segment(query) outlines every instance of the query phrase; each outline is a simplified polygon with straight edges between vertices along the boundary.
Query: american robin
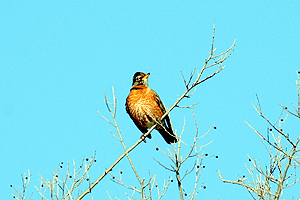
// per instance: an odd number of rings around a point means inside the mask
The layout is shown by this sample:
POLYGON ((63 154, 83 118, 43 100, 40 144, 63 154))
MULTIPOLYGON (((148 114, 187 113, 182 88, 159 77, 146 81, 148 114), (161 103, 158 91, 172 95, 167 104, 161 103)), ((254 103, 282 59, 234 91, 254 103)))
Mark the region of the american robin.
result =
MULTIPOLYGON (((139 130, 144 134, 146 133, 148 128, 150 128, 157 123, 158 124, 155 129, 159 132, 168 144, 175 143, 177 142, 177 139, 173 132, 171 122, 168 114, 162 121, 161 118, 166 111, 165 107, 157 93, 155 91, 148 87, 148 78, 151 73, 145 74, 141 72, 136 72, 133 77, 133 83, 128 96, 126 100, 126 110, 129 115, 139 130)), ((147 137, 151 139, 150 133, 147 137)))

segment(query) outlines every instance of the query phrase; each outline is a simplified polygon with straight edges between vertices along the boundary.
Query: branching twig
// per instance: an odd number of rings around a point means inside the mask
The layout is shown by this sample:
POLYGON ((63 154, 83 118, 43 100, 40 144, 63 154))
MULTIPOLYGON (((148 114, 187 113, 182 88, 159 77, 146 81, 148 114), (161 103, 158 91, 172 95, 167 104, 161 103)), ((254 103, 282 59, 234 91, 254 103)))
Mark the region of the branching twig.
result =
POLYGON ((54 179, 50 180, 47 180, 43 178, 44 177, 40 175, 40 181, 41 183, 39 188, 35 186, 35 187, 39 193, 43 200, 44 199, 48 199, 46 194, 47 190, 50 194, 51 199, 59 199, 63 200, 68 199, 75 199, 73 198, 74 194, 74 191, 85 181, 90 181, 90 177, 88 173, 94 162, 96 162, 95 156, 96 156, 96 152, 95 155, 92 157, 90 159, 86 158, 83 159, 81 164, 77 169, 76 166, 74 159, 73 162, 73 166, 71 169, 69 162, 67 165, 67 170, 66 175, 61 178, 59 178, 59 172, 62 167, 63 169, 63 162, 60 163, 56 172, 52 175, 54 179))
MULTIPOLYGON (((202 186, 198 187, 198 183, 201 175, 202 170, 201 165, 204 157, 202 152, 202 156, 199 155, 203 147, 206 146, 212 142, 202 146, 197 145, 197 141, 201 138, 202 138, 209 133, 213 126, 202 136, 198 138, 198 133, 199 131, 196 119, 194 112, 193 114, 195 121, 196 131, 193 143, 190 145, 182 141, 181 137, 183 133, 183 131, 182 132, 178 138, 178 143, 174 145, 172 145, 172 151, 166 152, 162 150, 156 146, 156 149, 159 150, 168 157, 171 162, 170 167, 168 167, 156 159, 154 158, 155 161, 161 166, 165 169, 175 173, 179 191, 180 197, 182 200, 184 195, 189 195, 190 199, 194 199, 196 195, 200 192, 202 186), (182 187, 182 182, 186 176, 193 172, 194 171, 196 171, 196 176, 194 189, 192 193, 191 194, 187 194, 184 190, 183 185, 182 187), (196 160, 189 170, 188 167, 182 175, 181 172, 182 165, 188 160, 192 158, 196 158, 196 160), (186 155, 187 156, 182 157, 182 144, 186 147, 190 148, 189 149, 186 155)), ((183 130, 185 129, 185 124, 184 122, 183 130)))
MULTIPOLYGON (((254 106, 255 109, 258 113, 272 128, 267 130, 267 137, 266 137, 248 123, 246 122, 262 140, 264 145, 268 152, 270 158, 269 165, 264 168, 262 168, 259 161, 249 158, 252 164, 249 169, 246 165, 246 167, 251 177, 252 181, 244 176, 236 181, 225 180, 222 176, 220 171, 218 171, 220 177, 223 182, 244 186, 251 195, 253 199, 256 199, 254 195, 255 193, 259 199, 268 199, 277 200, 281 198, 283 199, 283 195, 282 191, 286 188, 295 185, 300 180, 297 176, 297 170, 300 166, 300 157, 295 155, 300 151, 299 145, 300 140, 299 136, 296 141, 292 141, 288 134, 284 132, 282 128, 290 113, 291 114, 299 119, 298 112, 297 114, 293 113, 284 106, 280 104, 279 105, 283 108, 276 122, 273 123, 263 114, 258 96, 257 95, 258 107, 254 106), (288 145, 284 148, 283 146, 282 137, 284 138, 288 145), (282 116, 285 110, 287 114, 283 120, 282 116), (273 132, 273 128, 278 133, 277 137, 273 132), (294 170, 294 174, 289 173, 292 167, 294 170), (270 133, 273 138, 268 138, 270 133), (292 174, 295 180, 291 180, 292 176, 292 174), (257 176, 253 175, 258 172, 257 176)), ((298 94, 300 85, 296 81, 298 94)))
MULTIPOLYGON (((111 121, 106 118, 97 110, 98 114, 106 121, 117 129, 118 135, 114 134, 111 130, 111 133, 117 140, 121 142, 125 152, 109 167, 105 170, 101 176, 92 183, 90 181, 89 170, 95 160, 95 156, 90 159, 90 163, 88 164, 83 160, 82 165, 78 168, 75 167, 75 161, 73 161, 73 171, 71 172, 68 163, 67 174, 60 179, 58 175, 61 164, 51 180, 46 180, 41 175, 41 184, 39 188, 36 187, 42 199, 47 199, 46 195, 46 191, 50 192, 51 199, 73 199, 74 195, 73 192, 83 183, 84 179, 89 181, 89 187, 82 193, 78 196, 77 200, 81 199, 93 189, 125 156, 127 157, 134 172, 141 186, 140 190, 133 189, 133 193, 130 198, 138 191, 141 195, 141 199, 149 199, 151 195, 145 196, 145 187, 149 187, 149 193, 151 194, 155 180, 155 176, 146 183, 144 183, 145 179, 140 178, 128 154, 136 147, 155 129, 158 124, 156 124, 149 129, 147 133, 143 134, 142 138, 129 148, 126 147, 116 120, 116 115, 117 107, 115 94, 113 89, 113 103, 109 103, 106 94, 105 99, 106 106, 114 121, 111 121), (110 106, 113 105, 113 110, 110 106)), ((224 69, 223 62, 229 58, 233 52, 236 43, 234 42, 231 47, 222 53, 215 55, 216 49, 214 46, 215 38, 215 23, 213 29, 213 35, 210 53, 203 66, 200 72, 195 69, 191 71, 190 77, 186 80, 182 72, 182 75, 186 90, 164 114, 161 119, 162 121, 175 107, 192 109, 197 104, 193 104, 189 106, 179 106, 179 104, 183 98, 190 98, 196 91, 196 86, 213 77, 224 69), (202 76, 205 70, 213 67, 217 65, 217 70, 204 78, 202 76)), ((181 138, 182 134, 178 137, 180 142, 171 146, 173 153, 169 150, 167 154, 172 161, 171 168, 165 168, 169 170, 177 173, 176 177, 180 190, 182 199, 183 199, 182 194, 183 189, 181 183, 182 180, 195 169, 196 163, 190 170, 186 170, 182 177, 180 177, 179 170, 184 162, 190 158, 195 158, 199 159, 199 155, 202 147, 196 144, 199 139, 197 135, 198 133, 198 125, 193 145, 189 145, 182 141, 181 138), (183 145, 184 146, 191 148, 187 155, 182 159, 180 151, 183 145)), ((19 196, 14 198, 25 200, 25 191, 30 181, 30 176, 28 175, 24 180, 22 175, 23 187, 22 192, 17 190, 12 186, 19 196)), ((159 199, 165 194, 168 188, 170 180, 166 183, 165 181, 161 194, 158 189, 159 199)), ((121 179, 117 179, 118 183, 124 186, 126 186, 121 179)), ((192 197, 193 197, 200 191, 195 188, 192 197)), ((195 184, 197 185, 199 178, 197 178, 195 184)), ((196 174, 200 173, 196 168, 196 174)), ((164 166, 161 162, 160 165, 164 166)))
MULTIPOLYGON (((28 170, 28 174, 27 175, 25 174, 21 174, 22 182, 22 192, 19 188, 18 190, 12 185, 10 185, 14 190, 17 194, 17 195, 12 194, 15 199, 20 200, 25 200, 26 198, 26 190, 30 182, 31 177, 30 172, 30 170, 28 170)), ((32 196, 34 194, 32 193, 29 199, 30 200, 32 200, 32 196)))
MULTIPOLYGON (((198 74, 194 82, 192 84, 192 80, 195 74, 195 70, 191 72, 190 80, 186 81, 183 74, 182 75, 184 79, 186 90, 176 101, 166 112, 162 117, 161 120, 163 120, 170 112, 170 111, 179 106, 179 103, 183 98, 190 97, 189 92, 198 85, 211 78, 222 71, 224 68, 223 63, 226 59, 230 57, 233 51, 233 49, 236 44, 235 41, 233 44, 229 49, 220 54, 215 56, 214 54, 216 50, 214 47, 215 33, 215 24, 214 26, 213 37, 210 55, 209 56, 205 61, 204 65, 201 70, 198 74), (218 66, 218 67, 217 71, 206 77, 202 79, 202 75, 205 70, 214 66, 218 66), (211 65, 210 62, 213 60, 214 61, 211 65)), ((142 138, 137 141, 136 143, 129 148, 110 166, 94 183, 92 183, 90 187, 78 197, 78 200, 82 199, 85 195, 89 193, 93 187, 99 183, 113 168, 113 167, 131 151, 143 141, 152 131, 157 125, 156 123, 152 128, 149 129, 147 133, 144 134, 142 138)), ((116 107, 113 113, 108 105, 109 104, 107 104, 109 112, 115 114, 116 110, 116 107)), ((115 124, 111 122, 109 122, 102 114, 101 116, 112 125, 115 126, 115 124)), ((180 149, 180 142, 178 142, 178 149, 180 149)), ((107 98, 105 101, 107 102, 107 98)))

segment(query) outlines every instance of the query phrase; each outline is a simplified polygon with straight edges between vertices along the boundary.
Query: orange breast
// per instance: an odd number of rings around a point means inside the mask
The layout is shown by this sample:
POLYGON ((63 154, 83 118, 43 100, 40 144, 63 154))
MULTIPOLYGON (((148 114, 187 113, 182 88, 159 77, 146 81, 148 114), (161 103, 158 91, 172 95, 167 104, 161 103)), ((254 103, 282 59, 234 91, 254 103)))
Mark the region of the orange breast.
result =
POLYGON ((130 93, 127 98, 126 102, 129 112, 129 114, 133 120, 141 126, 147 128, 149 128, 155 124, 155 121, 159 121, 160 119, 163 115, 163 113, 156 101, 156 97, 155 95, 149 87, 145 86, 136 86, 131 89, 130 93))

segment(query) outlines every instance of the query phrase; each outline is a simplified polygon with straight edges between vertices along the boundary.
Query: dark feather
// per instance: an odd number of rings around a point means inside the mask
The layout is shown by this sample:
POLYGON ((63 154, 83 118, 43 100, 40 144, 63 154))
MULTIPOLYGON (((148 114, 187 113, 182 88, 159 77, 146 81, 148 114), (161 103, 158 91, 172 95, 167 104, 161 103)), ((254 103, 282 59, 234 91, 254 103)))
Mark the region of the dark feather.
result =
MULTIPOLYGON (((177 141, 177 139, 174 133, 173 134, 173 130, 170 117, 169 114, 162 120, 162 125, 165 127, 158 127, 157 129, 163 137, 168 144, 172 143, 176 143, 177 141)), ((153 90, 152 90, 155 95, 156 101, 159 106, 162 110, 163 113, 166 113, 166 109, 163 103, 157 93, 153 90)))

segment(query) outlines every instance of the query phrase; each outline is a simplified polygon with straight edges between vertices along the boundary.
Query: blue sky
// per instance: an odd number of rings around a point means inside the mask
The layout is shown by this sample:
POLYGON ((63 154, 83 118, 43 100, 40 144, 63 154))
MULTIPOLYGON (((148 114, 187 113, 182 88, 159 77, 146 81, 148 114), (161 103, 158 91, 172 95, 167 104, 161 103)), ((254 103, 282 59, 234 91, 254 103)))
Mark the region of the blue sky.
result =
MULTIPOLYGON (((246 190, 241 187, 222 183, 218 177, 216 170, 220 170, 227 179, 236 180, 239 175, 247 174, 245 163, 249 165, 247 154, 255 158, 262 159, 261 163, 268 163, 268 156, 259 138, 244 122, 244 120, 265 134, 268 125, 257 115, 250 102, 256 103, 255 93, 259 94, 264 114, 272 121, 276 120, 280 112, 279 102, 290 107, 290 101, 297 102, 296 84, 300 44, 299 35, 300 3, 296 1, 160 1, 63 1, 4 1, 0 3, 0 97, 0 153, 1 170, 0 195, 4 200, 12 198, 10 184, 21 188, 21 174, 30 170, 32 175, 28 193, 34 192, 34 199, 39 199, 34 187, 39 184, 39 174, 48 179, 52 179, 52 174, 57 168, 59 162, 73 162, 80 163, 83 157, 90 157, 97 151, 97 160, 90 173, 93 181, 123 152, 121 146, 109 132, 114 129, 98 115, 95 109, 108 116, 104 102, 104 94, 112 97, 111 89, 114 85, 118 105, 117 112, 117 119, 126 144, 130 146, 140 137, 140 133, 125 112, 124 102, 131 86, 133 74, 137 71, 150 72, 149 84, 160 96, 168 108, 185 91, 180 71, 189 74, 195 67, 200 70, 205 60, 209 54, 214 20, 216 27, 215 45, 218 54, 230 47, 236 38, 237 44, 234 53, 225 63, 226 67, 220 74, 199 86, 193 98, 184 100, 181 105, 188 105, 199 102, 195 110, 200 132, 204 134, 213 123, 218 127, 199 143, 205 144, 213 139, 212 144, 202 150, 210 155, 218 155, 218 159, 212 158, 204 160, 205 168, 201 179, 207 187, 199 193, 199 199, 252 199, 246 190)), ((168 146, 155 130, 152 140, 139 146, 132 153, 132 157, 141 176, 148 177, 148 172, 157 173, 160 183, 166 178, 173 175, 164 170, 154 161, 153 157, 166 160, 155 148, 154 143, 166 150, 168 146)), ((125 200, 124 188, 111 182, 107 176, 86 199, 108 199, 106 192, 125 200)), ((191 110, 176 109, 170 112, 174 128, 181 132, 184 118, 187 120, 186 141, 191 140, 195 130, 191 110)), ((136 184, 127 160, 123 160, 115 168, 114 172, 123 171, 129 185, 136 184)), ((293 138, 298 137, 299 124, 290 117, 291 123, 287 125, 293 138)), ((299 198, 299 184, 284 193, 290 198, 292 194, 299 198)), ((177 193, 176 184, 172 184, 166 200, 177 193)), ((172 199, 180 199, 177 195, 172 199)), ((85 190, 86 184, 80 189, 85 190)), ((190 186, 187 181, 186 188, 190 186)))

